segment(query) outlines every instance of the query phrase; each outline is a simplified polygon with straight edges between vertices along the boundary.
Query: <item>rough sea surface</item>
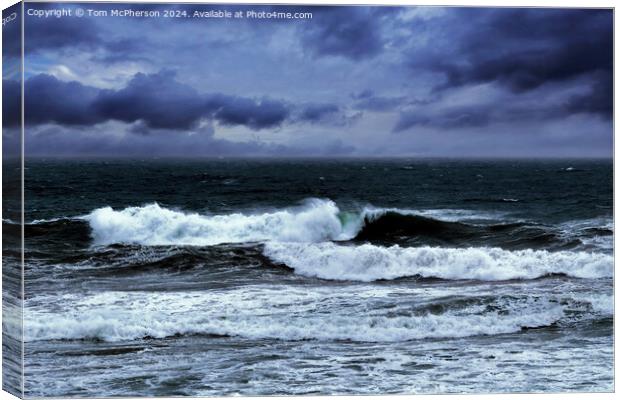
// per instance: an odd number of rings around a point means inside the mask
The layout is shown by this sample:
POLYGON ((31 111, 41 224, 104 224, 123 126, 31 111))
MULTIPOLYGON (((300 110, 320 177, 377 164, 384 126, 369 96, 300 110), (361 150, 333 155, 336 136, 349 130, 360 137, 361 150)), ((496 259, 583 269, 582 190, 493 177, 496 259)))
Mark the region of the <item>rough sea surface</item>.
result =
MULTIPOLYGON (((158 160, 110 161, 29 160, 26 164, 25 291, 25 396, 91 397, 120 396, 549 392, 608 392, 613 390, 613 197, 611 161, 557 160, 553 161, 341 160, 223 160, 206 161, 158 160)), ((18 231, 11 221, 4 220, 5 236, 18 231)))

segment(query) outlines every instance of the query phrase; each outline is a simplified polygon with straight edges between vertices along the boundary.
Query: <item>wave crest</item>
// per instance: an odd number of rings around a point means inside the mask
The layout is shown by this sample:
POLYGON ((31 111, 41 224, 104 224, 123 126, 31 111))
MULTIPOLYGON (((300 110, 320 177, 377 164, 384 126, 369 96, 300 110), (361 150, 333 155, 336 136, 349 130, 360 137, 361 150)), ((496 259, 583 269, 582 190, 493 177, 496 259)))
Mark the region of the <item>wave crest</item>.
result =
POLYGON ((309 199, 302 206, 268 213, 246 215, 241 213, 209 216, 193 213, 186 213, 165 208, 153 203, 142 207, 129 207, 117 212, 110 207, 97 209, 85 217, 92 229, 92 234, 96 244, 129 243, 147 245, 194 245, 205 246, 226 243, 258 242, 271 240, 293 242, 317 242, 329 240, 350 239, 358 229, 354 226, 343 225, 339 217, 340 211, 334 202, 329 200, 309 199))
MULTIPOLYGON (((433 338, 447 338, 514 333, 526 328, 546 327, 566 318, 565 307, 553 299, 527 295, 519 297, 500 296, 489 299, 464 298, 453 308, 438 299, 430 299, 419 308, 394 303, 389 307, 384 306, 394 300, 394 292, 377 289, 366 291, 354 288, 337 291, 314 288, 293 289, 284 291, 278 288, 255 287, 250 289, 185 293, 135 293, 109 292, 81 298, 71 295, 65 298, 65 310, 49 311, 45 305, 27 307, 28 321, 25 334, 26 341, 49 340, 91 340, 120 341, 148 338, 164 338, 179 335, 203 335, 234 336, 252 339, 299 340, 347 340, 363 342, 391 342, 433 338), (430 312, 427 308, 433 304, 446 305, 441 311, 430 312), (360 303, 360 297, 369 296, 366 301, 360 303)), ((397 292, 402 296, 417 297, 413 292, 397 292)))
POLYGON ((366 282, 416 276, 456 280, 461 279, 471 279, 491 281, 515 279, 533 279, 552 274, 562 274, 579 278, 600 278, 613 276, 613 256, 604 254, 580 252, 550 252, 543 250, 524 250, 510 251, 497 248, 471 248, 461 249, 429 247, 403 248, 397 245, 384 247, 367 244, 356 246, 344 246, 331 243, 308 244, 286 243, 266 243, 264 250, 265 255, 277 263, 285 264, 299 274, 306 276, 334 280, 352 280, 366 282))

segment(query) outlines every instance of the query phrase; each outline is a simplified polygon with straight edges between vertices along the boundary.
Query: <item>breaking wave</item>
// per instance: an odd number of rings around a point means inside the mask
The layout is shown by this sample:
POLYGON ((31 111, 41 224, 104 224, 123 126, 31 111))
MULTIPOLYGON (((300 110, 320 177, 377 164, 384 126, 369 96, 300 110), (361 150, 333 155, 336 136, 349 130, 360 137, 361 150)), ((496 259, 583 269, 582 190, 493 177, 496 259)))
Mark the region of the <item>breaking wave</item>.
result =
POLYGON ((392 303, 392 307, 385 307, 385 301, 390 301, 390 292, 374 291, 368 302, 361 302, 357 291, 342 293, 304 289, 303 291, 255 288, 245 291, 182 293, 134 293, 110 292, 76 300, 64 299, 67 310, 53 313, 44 308, 31 307, 27 309, 29 322, 25 333, 27 341, 48 340, 90 340, 121 341, 148 338, 163 338, 180 335, 209 335, 239 337, 251 339, 300 340, 346 340, 362 342, 392 342, 434 338, 452 338, 513 333, 526 329, 546 327, 556 323, 565 317, 565 307, 552 299, 545 299, 534 296, 512 297, 501 296, 490 299, 460 298, 451 303, 436 303, 443 311, 429 311, 435 299, 418 309, 392 303), (372 303, 378 295, 380 299, 376 305, 372 303))
POLYGON ((280 242, 313 243, 350 240, 385 244, 386 243, 467 246, 487 246, 507 248, 550 248, 563 249, 574 248, 583 244, 580 238, 564 234, 556 229, 540 225, 513 221, 497 220, 497 216, 480 215, 464 210, 409 210, 366 207, 357 212, 342 211, 332 200, 308 199, 301 206, 260 213, 235 213, 224 215, 207 215, 168 209, 157 204, 114 210, 110 207, 100 208, 81 218, 88 222, 95 244, 106 245, 118 243, 148 245, 188 245, 207 246, 225 243, 280 242))
POLYGON ((605 254, 581 252, 550 252, 543 250, 522 250, 510 251, 497 248, 468 248, 462 249, 431 247, 404 248, 399 246, 383 247, 370 244, 364 244, 357 246, 345 246, 332 243, 307 244, 287 243, 266 243, 264 250, 265 255, 277 263, 281 263, 295 270, 297 274, 331 280, 350 280, 367 282, 417 276, 427 278, 437 278, 454 280, 471 279, 490 281, 518 279, 533 279, 552 274, 561 274, 578 278, 601 278, 613 276, 613 256, 605 254))
POLYGON ((94 339, 109 341, 131 340, 145 338, 162 338, 180 335, 200 335, 237 336, 253 339, 309 340, 348 340, 364 342, 389 342, 431 338, 446 338, 501 334, 517 332, 526 328, 537 328, 551 325, 562 317, 562 310, 557 307, 544 312, 506 316, 496 314, 459 316, 450 314, 446 315, 428 315, 413 317, 390 318, 386 317, 377 318, 363 316, 351 317, 343 316, 329 320, 314 318, 303 319, 299 318, 284 319, 275 317, 251 318, 235 318, 216 320, 209 320, 195 316, 170 318, 139 314, 122 316, 93 313, 84 318, 75 318, 63 316, 56 317, 52 320, 41 320, 31 323, 29 340, 94 339))
POLYGON ((317 242, 351 240, 360 235, 359 240, 374 236, 371 232, 380 233, 376 231, 384 229, 386 237, 407 229, 410 234, 423 233, 433 234, 433 226, 442 226, 443 232, 454 228, 459 222, 450 222, 460 215, 451 210, 446 213, 448 221, 437 220, 429 216, 423 211, 417 214, 413 211, 393 209, 365 208, 358 212, 343 212, 332 200, 308 199, 300 206, 270 212, 249 214, 237 213, 222 215, 204 215, 196 213, 187 213, 162 207, 156 203, 140 207, 131 207, 118 211, 108 207, 98 209, 83 218, 89 222, 96 244, 129 243, 147 245, 212 245, 224 243, 264 242, 269 241, 313 243, 317 242), (376 230, 368 227, 375 224, 379 225, 376 230), (390 225, 384 228, 386 222, 390 225))
POLYGON ((259 214, 245 214, 239 213, 209 216, 195 213, 186 213, 165 208, 155 204, 139 207, 131 207, 117 212, 109 207, 97 209, 85 217, 92 229, 92 233, 96 244, 130 243, 146 245, 195 245, 204 246, 225 243, 239 243, 269 241, 271 240, 293 242, 319 242, 329 240, 344 240, 352 238, 358 229, 354 223, 344 225, 339 217, 340 211, 334 202, 327 200, 309 199, 303 206, 259 214))

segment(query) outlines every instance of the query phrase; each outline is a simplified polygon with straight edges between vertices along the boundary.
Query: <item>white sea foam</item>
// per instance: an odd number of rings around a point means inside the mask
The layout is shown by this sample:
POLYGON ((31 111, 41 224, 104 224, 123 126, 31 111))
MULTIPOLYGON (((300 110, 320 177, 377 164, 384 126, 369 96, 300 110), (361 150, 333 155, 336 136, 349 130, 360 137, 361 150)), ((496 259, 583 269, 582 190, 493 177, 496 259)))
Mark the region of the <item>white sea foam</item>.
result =
POLYGON ((561 318, 563 312, 558 306, 549 310, 535 314, 522 314, 511 316, 503 316, 498 314, 458 316, 449 314, 445 315, 428 315, 412 317, 395 317, 339 316, 330 320, 317 318, 293 318, 287 319, 273 316, 255 317, 240 317, 232 316, 226 319, 210 320, 195 314, 191 316, 174 315, 170 316, 142 313, 123 313, 107 311, 94 311, 82 316, 56 316, 52 319, 42 318, 30 324, 30 335, 27 340, 80 339, 99 339, 109 341, 130 340, 145 337, 161 338, 181 334, 204 334, 238 336, 255 339, 312 340, 346 340, 376 342, 402 341, 427 338, 464 337, 478 335, 489 335, 516 332, 523 327, 533 327, 546 326, 555 322, 561 318))
POLYGON ((212 245, 222 243, 235 243, 265 241, 318 242, 328 240, 352 239, 358 228, 353 221, 350 225, 343 225, 339 218, 339 210, 335 203, 329 200, 309 199, 303 206, 264 213, 246 214, 239 213, 209 216, 195 213, 186 213, 165 208, 153 203, 142 207, 131 207, 117 212, 109 207, 99 208, 84 218, 89 222, 93 232, 93 236, 97 244, 125 243, 134 243, 146 245, 212 245))
POLYGON ((267 243, 264 250, 265 255, 275 261, 294 269, 296 273, 306 276, 335 280, 354 280, 367 282, 382 279, 392 279, 410 276, 434 277, 446 279, 474 279, 491 281, 513 279, 531 279, 554 273, 559 273, 579 278, 600 278, 613 276, 613 259, 612 255, 581 252, 553 252, 529 250, 508 251, 497 248, 468 248, 460 249, 429 247, 403 248, 398 246, 384 247, 368 244, 357 246, 344 246, 331 243, 308 244, 286 243, 267 243))
MULTIPOLYGON (((412 310, 410 304, 397 301, 418 298, 416 291, 394 292, 389 289, 370 288, 367 294, 360 287, 350 289, 316 288, 292 289, 284 291, 277 287, 254 287, 224 291, 172 293, 144 292, 109 292, 83 297, 68 295, 55 301, 65 309, 48 309, 49 302, 26 308, 27 320, 25 336, 27 341, 66 339, 99 339, 107 341, 121 341, 150 337, 161 338, 179 334, 207 334, 237 336, 253 339, 305 340, 348 340, 368 342, 388 342, 432 338, 446 338, 501 334, 517 332, 524 327, 541 327, 557 322, 565 315, 559 303, 527 295, 520 298, 499 298, 496 303, 497 308, 489 311, 485 304, 473 303, 437 314, 412 310)), ((426 298, 422 303, 434 300, 426 298)))
POLYGON ((609 294, 601 293, 581 293, 579 294, 572 294, 572 298, 575 300, 587 303, 591 306, 594 311, 603 315, 607 315, 612 316, 614 313, 614 299, 613 295, 609 294))

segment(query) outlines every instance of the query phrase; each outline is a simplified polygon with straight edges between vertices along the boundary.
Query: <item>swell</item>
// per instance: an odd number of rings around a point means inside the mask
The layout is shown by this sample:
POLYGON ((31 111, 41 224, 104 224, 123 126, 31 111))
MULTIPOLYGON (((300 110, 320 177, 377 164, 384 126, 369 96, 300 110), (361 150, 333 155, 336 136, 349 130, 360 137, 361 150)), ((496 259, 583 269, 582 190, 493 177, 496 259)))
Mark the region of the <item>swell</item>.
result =
MULTIPOLYGON (((271 269, 280 270, 289 268, 273 262, 263 254, 261 246, 249 245, 243 245, 231 246, 227 245, 200 247, 192 246, 150 246, 128 245, 112 245, 103 247, 97 247, 88 252, 76 253, 69 256, 57 259, 56 269, 58 274, 66 273, 67 277, 83 279, 90 277, 119 277, 137 275, 148 273, 159 274, 163 273, 182 274, 190 271, 194 276, 201 273, 207 275, 229 270, 234 275, 233 269, 243 268, 246 272, 249 268, 271 269)), ((163 282, 164 288, 167 283, 163 282)))
POLYGON ((52 241, 61 241, 78 244, 88 244, 90 237, 90 227, 83 221, 76 218, 62 218, 50 220, 36 221, 24 225, 24 235, 25 239, 29 239, 36 240, 41 238, 52 241))
MULTIPOLYGON (((60 219, 37 221, 27 223, 23 225, 24 237, 24 256, 29 260, 47 260, 53 262, 62 262, 66 259, 69 260, 88 256, 92 243, 90 227, 86 222, 77 218, 58 218, 60 219)), ((24 268, 29 269, 34 265, 27 261, 24 268)), ((15 231, 21 232, 21 228, 19 224, 15 224, 15 231)), ((21 237, 14 239, 21 243, 21 237)))
POLYGON ((479 245, 496 246, 513 249, 522 248, 569 248, 577 246, 581 243, 577 240, 566 240, 549 228, 530 223, 519 222, 498 224, 474 224, 456 221, 447 221, 414 214, 405 214, 394 211, 387 211, 377 215, 365 215, 362 227, 353 240, 358 241, 367 241, 384 244, 388 243, 438 245, 461 246, 474 246, 479 245))

